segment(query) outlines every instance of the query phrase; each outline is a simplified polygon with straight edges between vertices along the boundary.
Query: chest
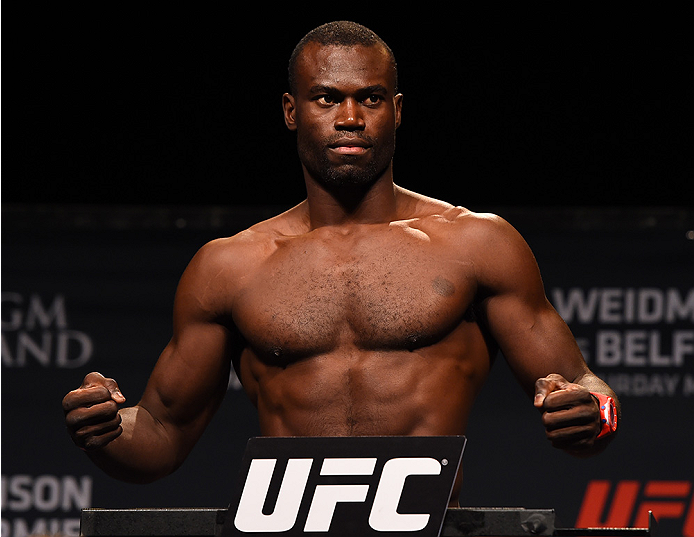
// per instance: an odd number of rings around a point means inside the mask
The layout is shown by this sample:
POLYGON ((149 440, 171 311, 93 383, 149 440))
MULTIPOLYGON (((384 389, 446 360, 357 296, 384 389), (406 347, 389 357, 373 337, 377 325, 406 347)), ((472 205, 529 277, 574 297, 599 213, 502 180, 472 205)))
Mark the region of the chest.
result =
POLYGON ((446 335, 465 318, 474 297, 471 266, 453 254, 450 246, 416 230, 399 230, 385 229, 365 234, 295 239, 281 242, 273 253, 259 265, 247 281, 235 305, 235 316, 246 339, 259 354, 307 355, 329 352, 338 346, 348 344, 365 349, 412 349, 432 344, 446 335))

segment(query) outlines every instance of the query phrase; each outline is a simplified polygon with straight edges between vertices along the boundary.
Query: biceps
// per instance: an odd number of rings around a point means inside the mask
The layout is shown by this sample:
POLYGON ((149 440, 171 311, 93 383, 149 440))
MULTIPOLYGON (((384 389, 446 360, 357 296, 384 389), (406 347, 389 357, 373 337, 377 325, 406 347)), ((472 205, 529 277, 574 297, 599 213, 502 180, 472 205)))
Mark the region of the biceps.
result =
POLYGON ((498 296, 488 300, 486 311, 490 331, 497 342, 509 365, 527 393, 532 393, 537 379, 552 373, 560 374, 568 380, 573 381, 589 371, 587 367, 570 329, 542 294, 542 298, 512 295, 498 296))
POLYGON ((141 404, 154 413, 157 419, 185 433, 197 438, 209 421, 224 397, 230 372, 229 341, 227 330, 221 325, 214 323, 191 323, 180 330, 167 346, 161 355, 150 378, 141 404))

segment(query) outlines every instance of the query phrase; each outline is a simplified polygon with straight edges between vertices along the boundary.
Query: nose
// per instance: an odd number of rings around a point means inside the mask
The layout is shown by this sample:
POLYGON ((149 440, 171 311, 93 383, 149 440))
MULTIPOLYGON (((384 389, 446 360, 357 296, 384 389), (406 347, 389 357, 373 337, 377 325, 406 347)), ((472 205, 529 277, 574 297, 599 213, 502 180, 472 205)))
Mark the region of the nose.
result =
POLYGON ((364 130, 365 124, 360 108, 359 104, 354 98, 346 98, 340 103, 335 121, 335 130, 342 130, 351 131, 360 130, 364 130))

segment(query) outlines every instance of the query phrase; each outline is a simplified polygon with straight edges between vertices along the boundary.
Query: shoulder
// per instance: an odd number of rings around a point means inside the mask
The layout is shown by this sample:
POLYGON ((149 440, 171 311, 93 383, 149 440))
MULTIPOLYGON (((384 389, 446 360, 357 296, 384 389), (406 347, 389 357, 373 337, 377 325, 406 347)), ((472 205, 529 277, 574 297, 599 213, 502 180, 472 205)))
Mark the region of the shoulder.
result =
POLYGON ((454 207, 442 215, 442 216, 452 223, 454 228, 468 240, 481 241, 487 244, 512 243, 520 241, 524 243, 524 241, 520 234, 510 223, 500 216, 492 213, 481 213, 471 211, 462 207, 454 207))
POLYGON ((456 230, 453 234, 458 248, 465 251, 468 258, 474 264, 476 277, 479 287, 491 293, 517 292, 520 288, 525 293, 537 294, 541 292, 542 284, 539 268, 531 248, 517 230, 502 217, 489 213, 476 213, 468 211, 458 214, 454 220, 456 230))
POLYGON ((273 243, 271 234, 256 230, 247 229, 230 237, 220 238, 211 241, 203 245, 189 263, 185 273, 195 276, 209 276, 213 274, 226 274, 243 271, 245 265, 252 263, 256 259, 263 256, 263 252, 273 243))
POLYGON ((450 232, 452 228, 464 233, 482 235, 486 238, 493 236, 499 237, 517 234, 514 228, 505 220, 496 214, 475 212, 461 206, 457 206, 447 202, 420 194, 400 187, 396 187, 400 197, 400 204, 403 208, 404 219, 417 220, 423 224, 438 225, 447 225, 447 231, 450 232))
POLYGON ((196 271, 207 272, 222 272, 229 275, 242 276, 245 271, 253 270, 255 264, 267 258, 276 248, 276 240, 288 235, 296 234, 301 226, 302 207, 299 205, 281 214, 255 224, 247 229, 228 237, 220 238, 211 241, 202 246, 191 261, 188 268, 196 271))
POLYGON ((534 256, 528 244, 518 231, 505 219, 496 214, 475 212, 460 206, 440 206, 441 211, 421 218, 416 225, 449 252, 457 256, 461 261, 473 268, 477 282, 483 288, 501 290, 522 283, 539 281, 539 270, 534 256))
POLYGON ((499 262, 506 258, 515 259, 519 256, 524 257, 531 253, 528 245, 519 232, 505 219, 495 214, 489 213, 479 213, 460 208, 456 208, 448 213, 454 231, 453 236, 468 248, 473 248, 475 253, 484 258, 498 258, 499 262))
POLYGON ((402 218, 431 236, 438 236, 443 240, 450 241, 452 246, 458 245, 468 253, 491 254, 500 249, 513 248, 526 249, 527 245, 518 231, 502 217, 492 213, 475 212, 461 206, 457 206, 446 202, 398 187, 398 192, 402 218))
POLYGON ((177 299, 193 298, 197 305, 206 310, 222 312, 229 312, 237 293, 245 278, 253 273, 277 248, 277 240, 291 231, 296 215, 289 215, 290 211, 254 225, 232 236, 215 239, 203 245, 192 258, 181 277, 177 292, 177 299))
POLYGON ((435 200, 426 203, 415 216, 415 221, 419 223, 425 231, 430 231, 435 234, 442 233, 447 238, 454 241, 464 241, 468 247, 478 243, 482 244, 512 242, 524 242, 521 236, 513 226, 503 218, 495 214, 475 212, 461 206, 456 206, 435 200))

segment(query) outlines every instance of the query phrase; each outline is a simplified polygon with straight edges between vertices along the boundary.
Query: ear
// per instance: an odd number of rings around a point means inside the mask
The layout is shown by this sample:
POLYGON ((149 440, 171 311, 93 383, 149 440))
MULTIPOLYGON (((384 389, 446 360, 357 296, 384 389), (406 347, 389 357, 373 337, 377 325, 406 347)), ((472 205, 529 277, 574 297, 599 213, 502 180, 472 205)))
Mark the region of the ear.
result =
POLYGON ((399 93, 394 97, 395 105, 395 115, 396 129, 401 125, 401 121, 403 94, 399 93))
POLYGON ((296 116, 295 102, 294 98, 290 93, 285 93, 282 98, 282 102, 284 114, 284 120, 287 127, 291 131, 295 131, 297 128, 295 114, 296 116))

